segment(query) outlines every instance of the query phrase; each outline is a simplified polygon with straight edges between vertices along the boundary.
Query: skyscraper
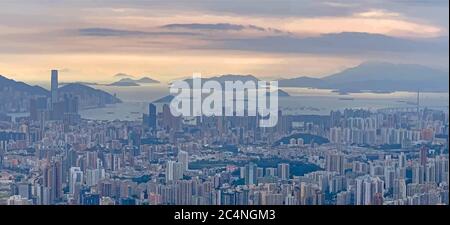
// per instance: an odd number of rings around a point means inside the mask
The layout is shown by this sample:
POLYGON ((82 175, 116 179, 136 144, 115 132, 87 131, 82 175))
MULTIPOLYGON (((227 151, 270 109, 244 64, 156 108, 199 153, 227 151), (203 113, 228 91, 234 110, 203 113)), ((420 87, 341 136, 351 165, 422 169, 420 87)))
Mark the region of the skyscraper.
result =
POLYGON ((245 180, 245 184, 248 185, 256 184, 257 172, 257 165, 253 163, 249 163, 249 164, 245 166, 245 176, 244 174, 245 180))
POLYGON ((62 165, 60 159, 57 159, 53 161, 48 165, 47 166, 44 171, 44 183, 45 187, 49 189, 50 192, 49 201, 52 204, 58 201, 62 198, 63 193, 62 186, 62 165))
POLYGON ((95 151, 87 151, 86 154, 86 164, 85 164, 87 169, 97 169, 98 167, 98 153, 95 151))
POLYGON ((21 196, 23 198, 27 199, 31 199, 32 195, 32 191, 31 186, 29 183, 19 183, 17 186, 17 194, 21 196))
POLYGON ((411 182, 414 183, 419 184, 423 184, 425 180, 425 170, 424 166, 423 166, 419 164, 414 164, 411 169, 412 169, 412 178, 411 182))
POLYGON ((407 194, 407 188, 405 179, 395 179, 394 182, 393 192, 393 196, 394 200, 402 199, 406 198, 407 194))
POLYGON ((427 147, 423 146, 422 148, 421 146, 420 153, 420 165, 422 166, 426 166, 427 162, 427 155, 428 151, 427 147))
POLYGON ((72 167, 70 168, 69 187, 69 191, 71 194, 75 194, 80 189, 82 184, 83 184, 83 173, 80 168, 81 167, 72 167))
POLYGON ((345 172, 345 155, 341 153, 337 152, 332 152, 334 153, 327 154, 326 157, 326 170, 332 172, 337 172, 341 174, 344 174, 345 172))
POLYGON ((167 161, 166 164, 166 173, 165 171, 166 182, 168 182, 178 180, 182 178, 184 170, 183 172, 182 164, 178 162, 172 161, 167 161))
POLYGON ((364 175, 366 176, 362 176, 355 179, 356 185, 356 194, 355 198, 356 202, 356 205, 371 205, 378 204, 382 201, 382 197, 384 193, 384 182, 378 177, 373 177, 369 175, 364 175))
POLYGON ((51 70, 51 104, 53 108, 53 104, 57 102, 58 100, 58 70, 51 70))
POLYGON ((178 162, 181 163, 183 172, 187 170, 188 170, 188 163, 189 159, 188 152, 184 151, 179 151, 178 154, 178 162))
POLYGON ((70 168, 69 179, 69 192, 74 198, 76 203, 79 204, 80 191, 82 187, 83 183, 83 173, 80 168, 81 167, 72 167, 70 168))
POLYGON ((48 103, 47 101, 47 97, 37 97, 30 99, 30 119, 36 121, 38 121, 40 118, 41 120, 41 115, 47 108, 48 103))
POLYGON ((289 178, 289 172, 290 174, 289 168, 289 164, 285 163, 281 163, 279 164, 278 165, 278 177, 283 180, 288 180, 289 178))
POLYGON ((157 113, 156 106, 152 103, 149 104, 148 119, 148 125, 151 129, 155 130, 157 125, 157 113))
POLYGON ((402 168, 406 167, 406 161, 407 163, 406 154, 405 156, 404 152, 401 152, 398 158, 399 160, 399 167, 402 168))
POLYGON ((175 186, 175 204, 178 205, 191 205, 192 203, 192 189, 193 183, 192 185, 192 180, 180 180, 182 181, 178 181, 175 186))

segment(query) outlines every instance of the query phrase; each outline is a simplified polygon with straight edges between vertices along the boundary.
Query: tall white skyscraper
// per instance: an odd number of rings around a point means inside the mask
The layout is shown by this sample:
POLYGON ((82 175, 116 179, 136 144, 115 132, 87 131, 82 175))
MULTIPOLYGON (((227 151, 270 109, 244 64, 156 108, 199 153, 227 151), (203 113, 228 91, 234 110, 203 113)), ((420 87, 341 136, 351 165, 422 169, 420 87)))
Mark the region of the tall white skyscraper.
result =
POLYGON ((52 105, 58 101, 58 70, 51 70, 51 101, 52 105))
POLYGON ((166 182, 178 180, 182 178, 183 178, 184 169, 182 163, 173 161, 172 162, 171 160, 166 162, 166 182))
POLYGON ((187 170, 188 170, 189 157, 188 152, 184 151, 179 151, 178 154, 178 162, 182 164, 183 172, 187 170))
POLYGON ((79 190, 81 187, 83 183, 83 173, 80 168, 81 167, 71 167, 70 170, 69 188, 69 192, 72 194, 76 194, 77 190, 79 190))
POLYGON ((174 166, 175 162, 173 161, 167 161, 166 164, 166 169, 165 173, 166 178, 166 182, 172 181, 174 180, 173 176, 174 170, 174 166))

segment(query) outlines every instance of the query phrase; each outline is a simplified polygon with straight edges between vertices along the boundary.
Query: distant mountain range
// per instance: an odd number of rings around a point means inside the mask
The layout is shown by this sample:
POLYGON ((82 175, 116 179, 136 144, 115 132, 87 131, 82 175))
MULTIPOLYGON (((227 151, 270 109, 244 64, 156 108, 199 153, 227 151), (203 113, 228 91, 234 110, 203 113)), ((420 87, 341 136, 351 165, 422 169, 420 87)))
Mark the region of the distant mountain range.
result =
POLYGON ((0 76, 0 92, 3 91, 15 91, 26 94, 31 95, 48 95, 48 91, 45 89, 39 86, 32 86, 27 84, 23 82, 18 82, 14 80, 10 79, 7 78, 1 75, 0 76))
POLYGON ((114 82, 108 85, 109 86, 140 86, 140 84, 145 84, 160 83, 159 81, 152 79, 148 77, 144 77, 139 79, 134 79, 127 77, 125 78, 123 78, 116 82, 114 82))
MULTIPOLYGON (((340 93, 369 92, 415 91, 419 90, 423 92, 449 92, 449 73, 447 72, 416 64, 395 64, 383 62, 366 62, 352 68, 346 69, 341 72, 320 78, 316 78, 304 76, 288 79, 282 79, 278 81, 279 87, 304 87, 324 89, 332 89, 340 93)), ((50 96, 49 91, 39 86, 34 86, 13 80, 0 75, 0 112, 22 112, 27 110, 29 106, 29 99, 36 96, 50 96)), ((118 98, 106 92, 92 88, 83 83, 73 83, 64 85, 59 89, 62 94, 72 94, 80 97, 81 103, 80 108, 97 107, 109 104, 121 102, 118 98)), ((225 75, 202 79, 203 82, 210 80, 215 80, 224 85, 226 81, 258 81, 259 79, 251 75, 234 75, 228 74, 225 75)), ((139 79, 133 79, 126 77, 110 85, 115 86, 137 86, 141 83, 158 83, 160 82, 147 77, 139 79)), ((289 96, 289 94, 280 89, 278 93, 280 97, 289 96)), ((192 78, 185 80, 192 84, 192 78)))
POLYGON ((140 85, 134 82, 118 81, 116 82, 114 82, 110 84, 107 84, 107 86, 114 86, 125 87, 140 86, 140 85))
MULTIPOLYGON (((384 62, 365 62, 355 67, 346 69, 344 71, 320 78, 304 76, 288 79, 280 79, 278 82, 279 87, 303 87, 325 89, 332 89, 343 94, 347 93, 368 92, 386 93, 397 91, 415 91, 419 90, 423 92, 449 92, 449 74, 450 73, 421 65, 411 64, 396 64, 384 62)), ((215 80, 224 85, 226 81, 258 81, 259 79, 251 75, 234 75, 228 74, 209 78, 202 78, 202 82, 210 80, 215 80)), ((192 79, 185 79, 189 84, 192 85, 192 79)), ((280 96, 285 95, 282 92, 280 96)))
MULTIPOLYGON (((224 88, 225 86, 225 82, 228 81, 232 82, 241 81, 244 83, 248 81, 252 81, 257 82, 261 80, 252 75, 239 75, 225 74, 227 75, 223 75, 207 78, 202 78, 202 83, 213 80, 219 82, 224 88)), ((281 97, 289 97, 290 95, 286 92, 280 89, 278 91, 278 96, 281 97)), ((193 79, 187 79, 184 81, 187 81, 192 87, 193 79)))
MULTIPOLYGON (((50 92, 42 87, 29 85, 23 82, 19 82, 0 75, 0 112, 23 112, 28 111, 29 103, 29 99, 39 96, 50 96, 50 92)), ((101 90, 95 89, 80 83, 72 83, 61 86, 59 90, 60 95, 68 94, 79 97, 80 101, 80 107, 81 109, 85 108, 100 107, 106 104, 120 103, 121 100, 110 94, 101 90)))
MULTIPOLYGON (((425 66, 414 64, 396 64, 384 62, 374 62, 373 61, 363 63, 355 67, 346 69, 340 72, 321 78, 317 78, 304 76, 288 79, 281 79, 278 81, 279 87, 303 87, 325 89, 332 89, 341 94, 363 92, 376 92, 387 93, 397 91, 415 91, 419 90, 423 92, 449 92, 449 74, 450 73, 425 66)), ((240 81, 244 82, 249 81, 259 81, 259 79, 252 75, 241 75, 227 74, 208 78, 202 78, 202 82, 213 80, 218 81, 221 85, 225 85, 225 81, 240 81)), ((115 86, 137 86, 141 83, 152 83, 159 82, 146 77, 138 80, 128 78, 124 78, 110 85, 115 86)), ((192 79, 186 79, 187 82, 192 86, 192 79)), ((286 96, 284 91, 280 96, 286 96)))
POLYGON ((21 112, 28 111, 29 103, 29 99, 34 96, 49 96, 49 92, 45 89, 41 87, 37 86, 31 86, 25 83, 21 82, 17 82, 13 80, 0 75, 0 113, 17 112, 21 112))
MULTIPOLYGON (((203 78, 202 76, 202 83, 212 80, 217 81, 223 86, 224 86, 226 81, 236 82, 237 81, 241 81, 245 83, 245 82, 249 81, 253 81, 258 82, 256 81, 260 80, 252 75, 241 75, 227 74, 225 75, 221 75, 208 78, 203 78)), ((187 81, 191 87, 193 83, 193 79, 189 78, 191 79, 185 79, 186 83, 187 81)))
POLYGON ((122 73, 118 73, 113 76, 113 77, 117 79, 117 78, 121 79, 122 78, 133 78, 134 76, 128 74, 122 73))
POLYGON ((121 103, 122 101, 114 95, 112 95, 104 91, 87 86, 82 84, 76 83, 71 83, 73 84, 68 84, 59 88, 60 95, 68 94, 79 97, 79 103, 81 108, 85 108, 100 107, 104 106, 106 104, 110 104, 121 103))
POLYGON ((363 92, 361 91, 378 92, 409 91, 440 92, 448 92, 449 88, 448 84, 449 78, 449 73, 424 66, 412 64, 396 64, 381 62, 365 62, 353 68, 347 69, 341 72, 321 78, 314 78, 305 76, 289 79, 284 79, 279 81, 279 87, 306 87, 326 89, 333 89, 342 93, 351 92, 363 92))
MULTIPOLYGON (((165 104, 169 104, 174 98, 174 96, 172 95, 167 95, 163 97, 152 102, 154 103, 165 104)), ((278 97, 289 97, 290 95, 286 92, 280 89, 278 91, 278 97)), ((269 93, 268 92, 266 96, 269 97, 269 93)))
MULTIPOLYGON (((248 81, 255 81, 255 82, 259 81, 259 79, 251 75, 238 75, 226 74, 228 75, 224 75, 207 78, 202 78, 202 83, 213 80, 217 81, 221 84, 224 89, 225 85, 225 82, 228 81, 234 82, 237 81, 247 82, 248 81)), ((174 97, 173 95, 168 95, 154 101, 153 103, 167 104, 171 102, 174 97)), ((287 92, 282 90, 283 89, 278 89, 277 92, 278 93, 278 97, 287 97, 291 96, 287 92)), ((191 87, 192 87, 193 79, 187 79, 184 81, 188 82, 191 87)), ((269 97, 270 92, 265 95, 269 97)))
POLYGON ((148 77, 144 77, 140 79, 138 79, 124 78, 118 81, 121 82, 127 82, 144 83, 160 83, 159 81, 152 79, 148 77))

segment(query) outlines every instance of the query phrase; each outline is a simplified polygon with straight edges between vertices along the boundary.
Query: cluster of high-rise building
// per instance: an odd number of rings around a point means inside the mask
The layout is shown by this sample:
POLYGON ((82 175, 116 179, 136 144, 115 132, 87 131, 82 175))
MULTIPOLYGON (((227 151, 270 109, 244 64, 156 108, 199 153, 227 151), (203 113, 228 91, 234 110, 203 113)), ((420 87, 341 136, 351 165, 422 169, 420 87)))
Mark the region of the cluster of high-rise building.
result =
POLYGON ((449 161, 448 152, 448 112, 430 109, 375 111, 347 109, 343 112, 334 111, 328 116, 283 115, 280 109, 278 125, 272 128, 259 128, 256 117, 175 117, 171 113, 167 102, 160 101, 149 104, 148 113, 144 114, 142 121, 97 121, 78 118, 78 98, 58 95, 57 71, 52 71, 52 88, 50 98, 43 96, 30 101, 30 116, 0 123, 0 204, 18 205, 35 204, 128 205, 133 204, 172 205, 387 205, 448 204, 449 161))
POLYGON ((414 142, 423 141, 434 141, 436 134, 445 134, 448 124, 445 124, 445 120, 446 114, 442 111, 427 109, 412 111, 408 111, 404 112, 382 113, 359 115, 355 116, 348 112, 342 116, 340 112, 331 112, 331 125, 329 137, 332 143, 345 144, 352 144, 385 145, 398 145, 407 146, 414 142), (420 121, 418 122, 410 122, 412 121, 420 121))
POLYGON ((51 70, 51 84, 50 97, 44 96, 37 96, 31 99, 29 108, 30 114, 30 119, 34 121, 39 121, 43 122, 48 120, 59 121, 64 121, 67 123, 73 123, 79 121, 81 118, 79 114, 78 115, 79 105, 78 107, 79 102, 78 97, 66 94, 59 94, 58 89, 58 70, 51 70))

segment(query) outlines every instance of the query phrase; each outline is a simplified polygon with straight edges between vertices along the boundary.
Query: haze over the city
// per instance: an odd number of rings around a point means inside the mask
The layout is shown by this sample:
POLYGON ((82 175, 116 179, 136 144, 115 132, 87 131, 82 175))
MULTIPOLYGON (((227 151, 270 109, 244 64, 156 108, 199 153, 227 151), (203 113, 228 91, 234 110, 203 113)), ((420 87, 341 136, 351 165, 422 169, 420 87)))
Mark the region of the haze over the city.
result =
POLYGON ((4 1, 0 1, 0 73, 12 79, 31 82, 48 80, 48 71, 52 68, 60 69, 60 81, 113 81, 116 73, 125 73, 136 77, 148 76, 156 80, 167 81, 189 76, 194 72, 200 72, 205 76, 225 74, 251 74, 265 78, 286 78, 302 76, 321 77, 338 72, 366 61, 388 61, 394 63, 420 64, 448 71, 448 1, 440 0, 428 1, 310 1, 260 1, 243 1, 239 4, 230 4, 226 1, 200 1, 196 2, 176 1, 132 1, 125 1, 4 1))

